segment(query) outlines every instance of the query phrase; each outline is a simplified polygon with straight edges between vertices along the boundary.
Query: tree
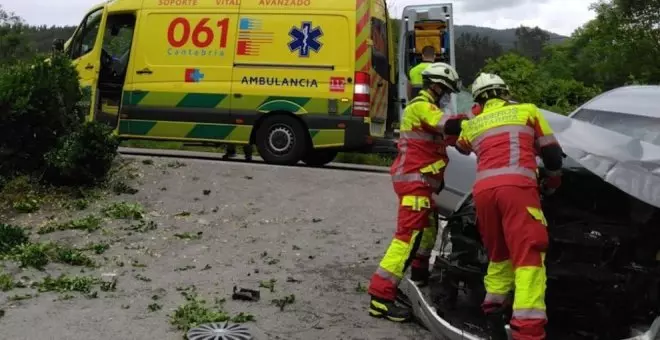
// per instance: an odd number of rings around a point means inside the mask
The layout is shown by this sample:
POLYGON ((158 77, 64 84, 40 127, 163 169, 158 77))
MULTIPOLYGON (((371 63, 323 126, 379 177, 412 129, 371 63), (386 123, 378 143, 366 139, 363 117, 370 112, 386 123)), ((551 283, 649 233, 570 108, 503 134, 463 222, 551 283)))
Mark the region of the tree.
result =
POLYGON ((471 84, 478 74, 480 70, 485 64, 488 59, 498 57, 503 54, 503 49, 501 45, 487 37, 476 34, 463 33, 455 40, 455 45, 457 64, 457 70, 464 84, 471 84))
POLYGON ((32 51, 29 45, 29 41, 25 34, 25 25, 22 19, 13 13, 5 11, 0 4, 0 64, 6 64, 14 61, 18 59, 22 59, 31 56, 32 51))
POLYGON ((517 39, 515 43, 515 48, 520 54, 529 58, 537 62, 540 60, 543 54, 543 49, 546 44, 549 41, 550 37, 549 33, 537 27, 532 28, 523 26, 516 29, 515 34, 517 39))
POLYGON ((597 12, 597 17, 574 32, 571 40, 575 66, 574 71, 575 77, 589 84, 598 86, 606 90, 621 86, 631 82, 656 83, 660 81, 660 45, 658 32, 659 28, 647 25, 636 16, 631 14, 625 14, 627 10, 617 5, 617 1, 602 1, 591 6, 597 12))
POLYGON ((600 89, 586 85, 574 79, 567 78, 563 79, 554 76, 552 72, 542 68, 540 64, 536 64, 530 59, 512 52, 495 59, 489 60, 482 72, 494 73, 500 75, 509 86, 516 101, 533 103, 542 108, 559 113, 567 114, 599 93, 600 89))
POLYGON ((539 76, 539 71, 536 65, 531 60, 513 52, 510 52, 498 58, 489 60, 483 68, 481 72, 494 73, 502 77, 509 86, 515 99, 522 102, 526 102, 537 103, 541 101, 542 97, 540 92, 542 79, 539 76))

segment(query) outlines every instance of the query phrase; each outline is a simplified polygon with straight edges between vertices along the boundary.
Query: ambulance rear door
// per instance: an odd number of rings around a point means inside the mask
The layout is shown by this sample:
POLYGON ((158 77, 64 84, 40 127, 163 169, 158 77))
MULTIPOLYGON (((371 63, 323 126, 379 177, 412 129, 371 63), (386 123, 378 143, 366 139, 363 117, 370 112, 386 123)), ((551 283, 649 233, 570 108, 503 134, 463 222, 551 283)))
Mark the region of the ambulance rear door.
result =
MULTIPOLYGON (((398 102, 399 118, 400 119, 406 104, 412 99, 407 97, 407 88, 409 81, 409 70, 421 61, 421 47, 417 45, 432 42, 434 46, 439 40, 440 53, 436 56, 436 61, 442 61, 456 67, 454 43, 453 9, 451 3, 441 3, 439 4, 431 4, 407 6, 403 9, 399 33, 398 64, 398 92, 399 98, 398 102), (438 29, 440 25, 424 23, 436 23, 444 21, 446 29, 438 29), (419 32, 427 28, 430 32, 419 32), (415 25, 420 34, 416 35, 415 25), (435 33, 439 37, 431 37, 435 33)), ((449 111, 456 112, 457 108, 457 96, 453 93, 449 111)))

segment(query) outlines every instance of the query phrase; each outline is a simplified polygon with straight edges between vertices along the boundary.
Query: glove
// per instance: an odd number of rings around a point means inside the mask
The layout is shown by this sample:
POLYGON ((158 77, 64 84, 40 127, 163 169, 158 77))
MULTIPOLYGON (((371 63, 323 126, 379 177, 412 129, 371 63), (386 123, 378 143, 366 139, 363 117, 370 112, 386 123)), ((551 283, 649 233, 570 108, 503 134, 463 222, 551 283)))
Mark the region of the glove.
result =
POLYGON ((548 196, 553 194, 559 188, 561 184, 561 172, 556 172, 550 173, 547 177, 542 180, 541 185, 541 191, 544 195, 548 196))
POLYGON ((451 146, 455 146, 457 142, 459 136, 457 135, 446 135, 444 139, 444 141, 447 145, 451 146))

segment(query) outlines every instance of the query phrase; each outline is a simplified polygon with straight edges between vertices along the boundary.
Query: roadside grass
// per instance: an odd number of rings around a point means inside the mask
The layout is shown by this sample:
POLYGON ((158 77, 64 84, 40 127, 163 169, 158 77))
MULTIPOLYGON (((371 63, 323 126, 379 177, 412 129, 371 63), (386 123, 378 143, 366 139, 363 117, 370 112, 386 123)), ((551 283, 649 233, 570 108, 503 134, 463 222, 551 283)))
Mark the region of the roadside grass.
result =
POLYGON ((192 328, 207 323, 213 323, 229 321, 231 322, 240 323, 255 321, 255 317, 251 314, 242 312, 233 316, 224 310, 225 299, 216 299, 213 305, 208 304, 204 299, 200 297, 194 286, 179 290, 187 302, 178 307, 170 316, 170 324, 185 333, 192 328))
POLYGON ((138 177, 136 168, 131 167, 131 162, 127 160, 122 160, 118 158, 113 165, 107 178, 94 186, 55 186, 42 183, 36 178, 24 175, 15 177, 0 184, 0 220, 16 214, 29 214, 36 213, 42 210, 57 210, 62 209, 80 211, 87 209, 94 202, 106 197, 111 193, 118 195, 124 194, 133 195, 139 191, 126 184, 126 180, 132 180, 138 177))
MULTIPOLYGON (((120 257, 104 255, 109 249, 138 249, 122 243, 124 235, 152 232, 158 228, 157 224, 139 203, 112 199, 113 195, 133 195, 139 190, 126 184, 141 177, 140 164, 149 166, 148 162, 121 160, 116 165, 108 179, 94 187, 77 187, 73 188, 46 186, 28 177, 17 177, 0 186, 0 222, 16 217, 15 222, 0 223, 0 292, 6 295, 8 303, 18 305, 20 301, 39 297, 45 293, 58 295, 56 301, 76 299, 116 298, 116 294, 102 294, 117 291, 118 277, 100 273, 101 269, 113 264, 119 267, 126 266, 120 257), (95 237, 82 245, 69 245, 55 234, 63 231, 76 232, 82 238, 95 237), (9 273, 5 268, 19 267, 9 273), (55 216, 70 216, 62 220, 55 216), (48 240, 40 239, 48 235, 48 240), (12 265, 4 267, 10 261, 12 265)), ((254 315, 244 312, 230 312, 224 304, 225 300, 216 298, 214 303, 208 303, 193 289, 180 289, 185 299, 179 306, 168 306, 154 302, 145 307, 149 312, 156 313, 167 308, 173 311, 166 316, 173 326, 184 332, 203 323, 227 321, 241 323, 256 321, 254 315)), ((178 238, 188 240, 200 240, 202 232, 184 232, 174 235, 178 238)), ((134 278, 149 285, 158 278, 149 278, 140 273, 135 273, 134 278)), ((147 266, 136 259, 129 263, 133 272, 147 266)), ((220 152, 220 147, 199 147, 195 150, 220 152)), ((184 167, 185 163, 173 161, 168 167, 184 167)), ((175 216, 189 216, 190 212, 181 212, 175 216)), ((181 271, 193 269, 196 266, 185 266, 181 271)), ((284 304, 294 303, 292 299, 288 297, 284 304)), ((0 317, 4 316, 5 310, 0 309, 0 317)), ((202 271, 212 268, 208 265, 202 271)))
MULTIPOLYGON (((121 147, 153 149, 191 151, 221 153, 225 152, 225 146, 201 145, 192 145, 181 142, 160 141, 138 140, 127 140, 122 142, 121 147)), ((378 166, 390 166, 394 158, 390 155, 378 154, 348 153, 340 153, 334 161, 338 163, 356 164, 378 166)), ((236 153, 242 155, 242 148, 237 146, 236 153)))

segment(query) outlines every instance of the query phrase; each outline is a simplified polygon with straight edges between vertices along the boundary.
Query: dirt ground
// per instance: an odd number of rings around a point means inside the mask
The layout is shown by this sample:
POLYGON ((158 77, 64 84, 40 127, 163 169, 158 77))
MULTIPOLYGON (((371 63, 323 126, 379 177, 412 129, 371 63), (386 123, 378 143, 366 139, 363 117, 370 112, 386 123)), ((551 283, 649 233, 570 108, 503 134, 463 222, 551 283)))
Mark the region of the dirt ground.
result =
POLYGON ((13 262, 4 262, 4 271, 26 281, 39 280, 48 274, 89 275, 108 278, 113 273, 118 279, 116 292, 99 292, 98 298, 89 298, 79 294, 66 298, 56 293, 41 293, 35 297, 19 301, 9 298, 18 294, 34 294, 35 290, 28 288, 0 292, 0 306, 6 313, 0 320, 0 339, 54 339, 79 340, 181 339, 183 333, 169 325, 169 315, 185 301, 179 290, 194 285, 201 296, 212 302, 214 298, 226 298, 225 309, 234 314, 241 312, 253 314, 257 321, 247 323, 256 339, 417 339, 433 339, 428 333, 415 324, 399 325, 367 316, 368 295, 363 290, 393 234, 396 203, 387 174, 303 168, 275 167, 267 165, 190 160, 175 162, 171 159, 152 158, 144 164, 145 157, 132 157, 139 177, 128 184, 140 190, 135 194, 112 196, 96 201, 85 211, 43 211, 28 215, 18 215, 11 223, 34 228, 50 217, 63 221, 98 212, 113 201, 139 202, 144 208, 146 220, 156 222, 157 229, 142 232, 130 231, 133 222, 106 218, 102 229, 92 232, 67 230, 41 236, 33 232, 32 239, 51 240, 78 247, 95 242, 107 242, 112 245, 103 255, 92 255, 101 268, 87 269, 65 265, 48 264, 45 272, 19 269, 13 262), (275 279, 274 292, 261 287, 261 300, 257 302, 231 301, 233 286, 259 290, 260 281, 275 279), (281 310, 270 301, 295 294, 295 302, 281 310), (148 308, 155 300, 163 309, 152 311, 148 308))

